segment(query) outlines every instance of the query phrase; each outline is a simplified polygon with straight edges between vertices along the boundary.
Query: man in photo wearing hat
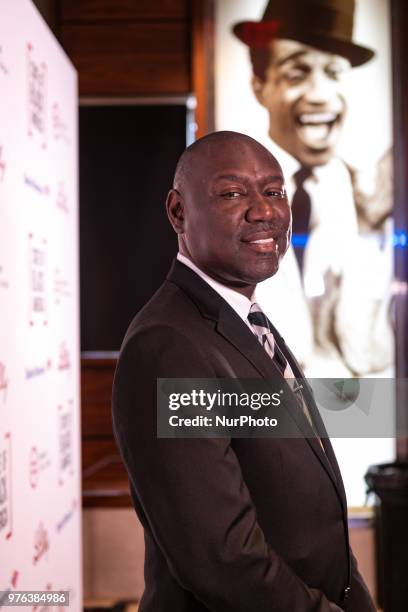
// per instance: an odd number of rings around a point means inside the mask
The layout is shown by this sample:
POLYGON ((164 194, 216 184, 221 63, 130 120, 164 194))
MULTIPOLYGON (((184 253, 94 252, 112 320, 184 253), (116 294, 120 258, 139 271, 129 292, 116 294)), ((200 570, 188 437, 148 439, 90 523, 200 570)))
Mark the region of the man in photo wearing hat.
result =
POLYGON ((278 311, 279 306, 272 295, 280 294, 280 304, 296 306, 296 325, 291 317, 291 329, 288 334, 310 376, 343 376, 390 372, 393 358, 393 341, 388 309, 392 271, 391 241, 385 239, 391 200, 389 156, 379 162, 376 195, 369 201, 357 184, 357 174, 335 154, 347 110, 347 104, 343 91, 343 80, 349 69, 363 65, 375 56, 373 51, 352 41, 355 6, 354 0, 270 0, 260 22, 238 22, 233 29, 234 34, 249 47, 253 72, 252 87, 257 99, 268 111, 270 148, 282 164, 286 176, 293 217, 294 249, 289 252, 280 274, 259 286, 264 309, 284 329, 288 311, 278 311))

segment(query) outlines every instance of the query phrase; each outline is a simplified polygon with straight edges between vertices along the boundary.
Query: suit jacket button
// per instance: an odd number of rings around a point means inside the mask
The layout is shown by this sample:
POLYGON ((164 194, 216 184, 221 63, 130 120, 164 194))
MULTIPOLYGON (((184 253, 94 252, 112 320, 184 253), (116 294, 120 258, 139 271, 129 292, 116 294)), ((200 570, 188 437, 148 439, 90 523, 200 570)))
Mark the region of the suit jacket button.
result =
POLYGON ((351 588, 352 587, 348 586, 344 589, 343 594, 343 602, 347 601, 350 595, 351 588))

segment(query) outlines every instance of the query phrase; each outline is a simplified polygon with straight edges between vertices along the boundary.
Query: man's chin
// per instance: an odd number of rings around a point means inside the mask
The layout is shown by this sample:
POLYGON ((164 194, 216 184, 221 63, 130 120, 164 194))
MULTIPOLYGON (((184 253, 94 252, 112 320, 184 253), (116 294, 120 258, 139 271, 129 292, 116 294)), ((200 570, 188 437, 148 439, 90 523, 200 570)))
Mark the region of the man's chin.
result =
POLYGON ((257 268, 258 269, 248 271, 245 280, 250 284, 255 285, 268 279, 275 275, 278 271, 279 267, 279 262, 275 260, 273 263, 269 262, 269 263, 257 268))
POLYGON ((335 147, 331 145, 320 147, 313 147, 305 145, 295 156, 298 160, 303 166, 311 167, 324 165, 328 163, 334 157, 335 153, 335 147))

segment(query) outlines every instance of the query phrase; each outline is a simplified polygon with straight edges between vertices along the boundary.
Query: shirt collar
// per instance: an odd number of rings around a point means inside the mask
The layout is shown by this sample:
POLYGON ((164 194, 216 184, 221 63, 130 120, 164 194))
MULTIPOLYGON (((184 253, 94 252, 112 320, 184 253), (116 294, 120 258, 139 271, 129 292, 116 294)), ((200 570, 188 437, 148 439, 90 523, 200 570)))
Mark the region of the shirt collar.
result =
POLYGON ((177 253, 177 258, 180 262, 190 268, 218 293, 235 311, 246 324, 250 327, 248 316, 251 305, 255 300, 254 294, 251 299, 251 300, 242 294, 222 284, 211 277, 204 272, 189 259, 181 253, 177 253))

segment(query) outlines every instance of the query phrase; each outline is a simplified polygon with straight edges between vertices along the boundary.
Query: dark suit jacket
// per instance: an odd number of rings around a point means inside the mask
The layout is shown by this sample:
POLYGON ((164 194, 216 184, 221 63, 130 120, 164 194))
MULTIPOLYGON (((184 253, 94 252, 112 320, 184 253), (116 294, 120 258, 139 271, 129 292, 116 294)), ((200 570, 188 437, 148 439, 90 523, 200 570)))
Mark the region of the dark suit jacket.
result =
MULTIPOLYGON (((228 304, 193 271, 176 261, 163 285, 131 323, 121 349, 113 388, 113 417, 114 431, 129 477, 134 505, 145 532, 145 589, 139 612, 326 612, 338 610, 335 604, 351 612, 373 612, 374 607, 349 548, 346 502, 341 476, 329 440, 324 441, 324 453, 294 398, 285 405, 304 436, 297 439, 158 439, 156 433, 156 378, 221 378, 225 377, 278 379, 282 385, 282 376, 251 331, 228 304), (349 597, 343 596, 350 586, 349 597)), ((301 376, 295 360, 276 331, 275 336, 297 376, 301 376)), ((307 393, 309 408, 321 432, 323 427, 311 394, 307 393)))

